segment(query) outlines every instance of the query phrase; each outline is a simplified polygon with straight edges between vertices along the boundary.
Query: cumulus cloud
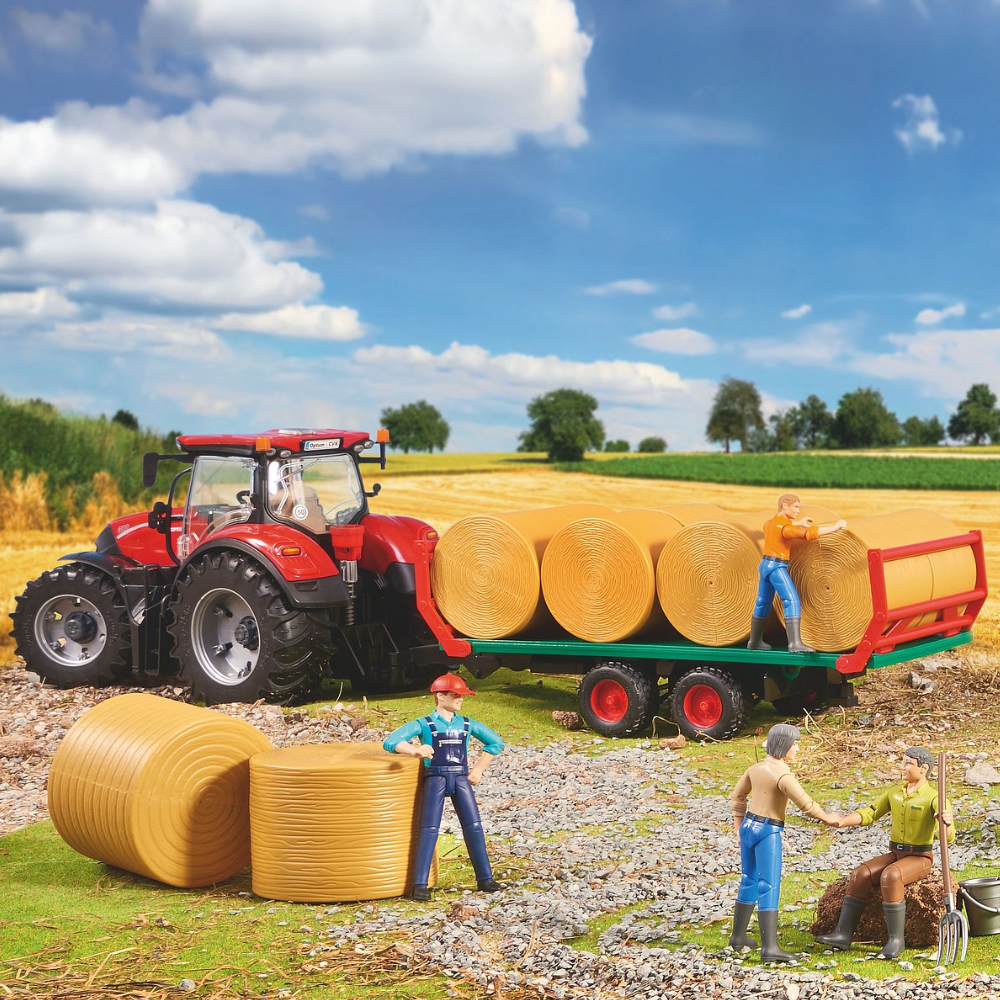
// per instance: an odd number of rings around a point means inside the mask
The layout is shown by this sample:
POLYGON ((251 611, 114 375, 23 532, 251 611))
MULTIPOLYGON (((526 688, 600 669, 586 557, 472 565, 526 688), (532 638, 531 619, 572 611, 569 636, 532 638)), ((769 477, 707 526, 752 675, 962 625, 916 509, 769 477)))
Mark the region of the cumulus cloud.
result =
POLYGON ((658 319, 669 321, 676 321, 684 319, 696 314, 699 310, 694 302, 688 302, 678 306, 673 306, 666 304, 658 307, 653 310, 653 316, 658 319))
POLYGON ((291 249, 288 245, 266 239, 257 223, 198 202, 162 201, 150 212, 123 209, 57 210, 35 214, 0 212, 0 270, 8 281, 61 286, 76 298, 121 298, 141 301, 146 306, 168 305, 254 309, 278 307, 312 298, 322 289, 320 276, 285 258, 291 249))
POLYGON ((224 315, 211 324, 218 329, 254 332, 277 336, 330 341, 349 341, 365 336, 365 329, 356 310, 345 306, 307 305, 299 303, 268 312, 251 314, 235 313, 224 315))
POLYGON ((918 313, 915 319, 916 322, 923 325, 935 325, 950 317, 961 317, 965 315, 966 311, 966 307, 964 303, 959 303, 942 309, 925 308, 918 313))
POLYGON ((781 317, 787 319, 799 319, 804 317, 812 311, 812 306, 808 304, 802 304, 800 306, 786 310, 781 313, 781 317))
POLYGON ((47 341, 66 350, 111 353, 118 357, 124 354, 138 354, 204 364, 232 360, 232 351, 217 334, 198 325, 168 319, 116 315, 95 321, 57 323, 44 335, 47 341))
POLYGON ((28 43, 38 48, 64 54, 99 48, 112 40, 113 30, 108 22, 94 18, 89 13, 73 10, 65 10, 56 16, 15 7, 10 17, 28 43))
POLYGON ((711 337, 699 331, 688 328, 677 328, 675 329, 661 329, 641 334, 630 338, 633 344, 656 351, 688 355, 701 355, 713 353, 717 348, 711 337))
POLYGON ((902 125, 894 130, 895 135, 909 154, 925 151, 935 151, 945 144, 956 145, 961 141, 962 131, 955 128, 942 129, 936 104, 930 95, 922 95, 906 94, 895 100, 892 106, 903 111, 905 119, 902 125))
POLYGON ((288 0, 279 6, 233 0, 149 0, 140 28, 148 81, 193 98, 186 109, 167 115, 140 101, 117 107, 62 106, 51 118, 28 122, 0 121, 0 187, 98 200, 154 199, 178 194, 201 173, 241 171, 285 174, 315 163, 354 177, 381 171, 432 155, 495 155, 510 152, 525 138, 572 147, 587 140, 580 118, 591 39, 580 30, 572 0, 491 0, 490 4, 456 3, 451 0, 340 0, 336 3, 288 0), (182 77, 170 76, 170 65, 187 66, 182 77), (203 65, 204 75, 192 78, 190 66, 203 65))
POLYGON ((586 294, 596 296, 603 296, 624 294, 631 295, 642 295, 651 294, 656 291, 656 285, 643 279, 632 278, 630 279, 620 279, 604 284, 591 286, 584 289, 586 294))
POLYGON ((804 328, 794 337, 781 337, 759 338, 745 341, 740 345, 746 357, 754 361, 770 365, 785 365, 792 364, 805 366, 830 365, 835 362, 845 363, 854 353, 854 339, 857 323, 851 320, 814 323, 804 328))
POLYGON ((55 288, 43 287, 30 292, 14 292, 0 293, 0 322, 9 321, 32 321, 61 318, 77 315, 80 306, 68 299, 55 288))

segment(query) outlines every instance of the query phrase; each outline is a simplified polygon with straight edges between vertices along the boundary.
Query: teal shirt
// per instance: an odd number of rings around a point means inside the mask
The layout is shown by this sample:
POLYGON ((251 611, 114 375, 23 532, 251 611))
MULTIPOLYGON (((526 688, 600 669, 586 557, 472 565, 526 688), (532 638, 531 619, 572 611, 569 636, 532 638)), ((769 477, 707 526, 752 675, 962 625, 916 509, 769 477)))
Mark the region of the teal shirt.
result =
MULTIPOLYGON (((419 736, 422 745, 433 746, 432 732, 425 716, 407 723, 393 731, 383 742, 383 748, 389 752, 395 752, 395 748, 401 743, 410 741, 414 737, 419 736)), ((494 756, 499 755, 505 747, 500 736, 482 723, 469 719, 470 727, 466 742, 466 750, 468 750, 468 736, 475 737, 482 745, 482 751, 494 756)), ((456 735, 463 734, 466 718, 456 713, 449 723, 436 709, 428 716, 434 721, 440 735, 446 732, 456 735)), ((424 760, 425 766, 429 766, 429 760, 424 760)))

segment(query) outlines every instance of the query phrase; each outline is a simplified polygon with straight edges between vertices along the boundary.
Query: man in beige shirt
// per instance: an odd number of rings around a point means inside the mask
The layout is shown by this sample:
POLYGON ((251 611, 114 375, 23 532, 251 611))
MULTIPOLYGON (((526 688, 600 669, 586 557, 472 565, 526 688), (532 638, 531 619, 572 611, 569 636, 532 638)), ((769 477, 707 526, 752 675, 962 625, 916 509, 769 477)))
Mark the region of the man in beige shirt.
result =
POLYGON ((736 833, 740 844, 742 875, 735 908, 733 928, 729 943, 733 948, 756 947, 756 942, 745 935, 754 907, 758 906, 758 922, 761 931, 762 961, 785 962, 795 957, 777 946, 777 918, 782 862, 782 832, 789 799, 806 815, 836 827, 842 822, 839 814, 826 812, 814 802, 795 777, 788 765, 796 760, 801 733, 796 726, 778 723, 769 730, 765 747, 767 756, 747 769, 737 783, 730 797, 736 833), (747 797, 751 798, 752 812, 747 809, 747 797))

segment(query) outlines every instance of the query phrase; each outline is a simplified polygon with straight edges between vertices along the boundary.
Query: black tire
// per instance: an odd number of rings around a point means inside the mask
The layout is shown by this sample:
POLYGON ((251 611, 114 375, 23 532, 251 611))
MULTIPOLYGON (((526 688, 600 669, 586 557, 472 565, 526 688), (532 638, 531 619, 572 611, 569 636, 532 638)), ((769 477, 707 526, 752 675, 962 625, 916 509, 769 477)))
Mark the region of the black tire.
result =
POLYGON ((657 681, 653 675, 627 663, 608 661, 593 667, 582 679, 578 693, 580 715, 591 729, 605 737, 626 737, 638 735, 649 727, 659 703, 657 681))
POLYGON ((332 652, 331 631, 318 611, 304 612, 290 607, 274 577, 250 557, 240 553, 216 550, 195 558, 181 571, 170 607, 173 619, 168 627, 174 639, 173 654, 179 662, 181 674, 190 681, 194 698, 207 704, 264 700, 283 703, 306 696, 318 687, 323 668, 332 652))
POLYGON ((740 733, 746 726, 749 719, 751 703, 746 691, 734 675, 727 671, 713 666, 699 666, 685 673, 674 682, 670 697, 671 715, 683 735, 691 739, 705 737, 716 740, 726 740, 740 733))
POLYGON ((106 572, 82 563, 70 563, 58 567, 26 585, 24 593, 16 598, 16 609, 12 615, 16 653, 25 660, 27 667, 46 681, 63 688, 85 685, 107 685, 128 676, 132 669, 132 638, 127 608, 115 582, 106 572))

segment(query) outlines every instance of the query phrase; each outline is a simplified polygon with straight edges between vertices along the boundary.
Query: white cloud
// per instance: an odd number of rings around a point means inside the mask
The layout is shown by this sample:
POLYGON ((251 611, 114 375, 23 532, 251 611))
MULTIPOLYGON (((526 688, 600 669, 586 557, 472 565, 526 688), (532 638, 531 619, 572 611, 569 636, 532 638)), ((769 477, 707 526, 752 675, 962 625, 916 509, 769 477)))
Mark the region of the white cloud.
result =
POLYGON ((935 151, 945 144, 956 145, 962 140, 962 131, 954 128, 942 129, 936 104, 930 95, 922 95, 906 94, 895 100, 892 107, 904 110, 905 120, 902 126, 895 129, 894 133, 907 152, 935 151))
POLYGON ((302 205, 298 211, 302 216, 319 221, 326 221, 329 217, 329 211, 324 205, 318 204, 302 205))
POLYGON ((64 54, 81 51, 86 48, 92 50, 108 43, 113 37, 113 30, 108 22, 96 19, 83 11, 64 10, 57 17, 16 7, 11 13, 11 18, 28 42, 36 47, 64 54))
MULTIPOLYGON (((47 341, 66 350, 109 353, 118 357, 124 354, 136 354, 202 364, 211 364, 232 360, 232 351, 218 335, 196 324, 162 318, 137 317, 124 315, 113 315, 97 321, 58 323, 44 335, 47 341)), ((169 381, 178 381, 173 374, 167 376, 169 381)), ((162 361, 159 369, 162 375, 162 361)))
POLYGON ((687 302, 679 306, 663 305, 658 307, 653 310, 653 315, 655 318, 672 322, 684 319, 697 314, 698 309, 695 303, 691 302, 687 302))
POLYGON ((775 337, 754 339, 742 342, 740 346, 746 357, 760 363, 771 365, 799 365, 807 367, 827 366, 837 361, 843 362, 854 354, 854 334, 858 324, 852 320, 814 323, 804 328, 794 337, 775 337))
POLYGON ((79 306, 68 299, 55 288, 43 287, 30 292, 14 292, 0 293, 0 322, 11 321, 34 321, 68 317, 77 314, 79 306))
POLYGON ((225 315, 211 323, 215 328, 260 333, 277 336, 333 341, 348 341, 363 337, 366 332, 356 310, 345 306, 307 305, 299 303, 268 312, 252 314, 234 313, 225 315))
POLYGON ((605 284, 587 287, 584 290, 587 295, 603 296, 623 294, 634 295, 643 295, 655 293, 657 286, 643 279, 633 278, 631 279, 620 279, 605 284))
POLYGON ((591 222, 591 217, 589 213, 583 210, 569 206, 559 206, 553 212, 553 218, 558 223, 582 230, 588 228, 591 222))
POLYGON ((62 287, 76 298, 96 297, 140 300, 144 306, 173 305, 225 308, 271 308, 312 298, 323 286, 318 275, 285 258, 289 250, 288 245, 267 240, 259 226, 251 220, 225 213, 205 204, 164 200, 151 212, 125 210, 55 211, 34 214, 0 213, 0 236, 7 245, 0 248, 0 270, 7 279, 62 287))
POLYGON ((711 337, 699 331, 688 328, 678 328, 674 329, 661 329, 630 337, 632 344, 656 351, 688 355, 703 355, 716 352, 716 345, 711 337))
POLYGON ((961 317, 965 315, 966 311, 966 307, 964 303, 959 303, 942 309, 925 308, 918 313, 915 319, 916 322, 923 325, 935 325, 950 317, 961 317))
POLYGON ((812 306, 808 304, 802 304, 800 306, 786 310, 781 313, 781 317, 787 319, 799 319, 804 317, 812 311, 812 306))
POLYGON ((176 195, 204 172, 289 173, 314 163, 353 177, 378 172, 432 155, 496 155, 511 152, 523 138, 573 147, 587 140, 579 118, 586 89, 584 70, 592 42, 580 29, 572 0, 492 0, 487 4, 434 0, 339 0, 335 3, 289 0, 279 5, 241 0, 149 0, 140 26, 148 77, 171 92, 198 98, 178 113, 169 115, 136 100, 118 108, 66 104, 48 119, 25 122, 0 120, 0 188, 52 193, 68 198, 114 201, 152 199, 176 195), (179 62, 189 69, 174 79, 167 68, 179 62), (192 78, 189 67, 204 64, 204 77, 192 78))

